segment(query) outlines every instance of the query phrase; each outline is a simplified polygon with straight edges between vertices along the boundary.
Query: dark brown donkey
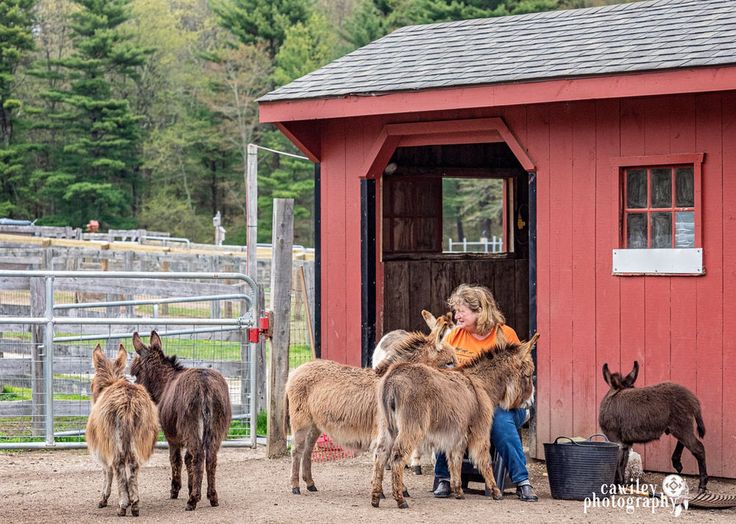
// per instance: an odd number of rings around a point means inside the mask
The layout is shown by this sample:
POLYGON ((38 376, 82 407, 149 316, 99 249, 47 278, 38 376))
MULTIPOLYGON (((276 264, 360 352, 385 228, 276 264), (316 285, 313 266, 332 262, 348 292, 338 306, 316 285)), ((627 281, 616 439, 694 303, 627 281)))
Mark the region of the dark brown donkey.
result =
POLYGON ((672 457, 672 465, 679 474, 682 470, 681 456, 685 446, 689 449, 698 462, 700 478, 699 485, 699 492, 705 492, 708 479, 706 468, 704 444, 695 436, 694 425, 700 437, 704 437, 705 431, 699 399, 690 391, 677 383, 666 382, 640 388, 634 388, 640 365, 635 360, 632 372, 624 378, 618 373, 610 373, 607 363, 602 368, 603 378, 611 388, 601 401, 599 417, 599 425, 609 440, 620 443, 622 447, 615 479, 615 483, 623 483, 631 480, 623 478, 629 455, 629 450, 634 443, 644 443, 659 439, 663 433, 672 435, 677 441, 672 457))
POLYGON ((160 336, 153 330, 150 336, 150 346, 145 346, 137 332, 133 336, 133 345, 138 354, 131 366, 131 373, 148 391, 158 406, 161 426, 169 445, 170 460, 172 469, 171 498, 177 498, 181 487, 181 450, 186 447, 185 462, 187 468, 189 497, 186 510, 194 510, 201 497, 201 488, 205 462, 207 474, 207 496, 212 506, 218 506, 215 478, 218 450, 229 429, 231 417, 231 407, 227 382, 217 370, 197 368, 185 368, 178 362, 176 357, 163 355, 160 336))
POLYGON ((418 443, 424 442, 447 454, 450 474, 450 484, 456 498, 464 498, 461 483, 461 465, 464 451, 467 447, 470 458, 483 476, 486 483, 486 494, 500 500, 501 493, 496 484, 489 461, 490 434, 495 406, 513 410, 528 402, 533 393, 533 363, 530 351, 540 336, 536 333, 529 342, 521 344, 509 343, 500 336, 495 349, 484 353, 458 369, 439 370, 420 364, 395 364, 378 384, 379 430, 375 454, 372 489, 372 506, 378 507, 382 489, 383 472, 387 462, 391 464, 393 495, 400 509, 409 507, 404 498, 404 465, 408 456, 418 443))

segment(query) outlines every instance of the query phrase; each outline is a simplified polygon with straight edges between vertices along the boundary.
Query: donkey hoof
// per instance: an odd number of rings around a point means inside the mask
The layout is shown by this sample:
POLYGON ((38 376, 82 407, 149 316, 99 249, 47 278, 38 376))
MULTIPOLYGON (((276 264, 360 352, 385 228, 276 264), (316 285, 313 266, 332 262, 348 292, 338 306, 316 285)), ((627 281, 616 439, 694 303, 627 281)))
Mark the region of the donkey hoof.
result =
POLYGON ((455 496, 456 499, 461 500, 465 499, 465 497, 464 493, 457 493, 455 496))
POLYGON ((196 503, 194 503, 188 502, 185 509, 187 511, 192 511, 196 509, 196 503))
POLYGON ((410 497, 409 493, 407 489, 404 489, 403 492, 403 496, 408 498, 410 497))
POLYGON ((170 493, 170 499, 177 499, 178 497, 179 491, 173 491, 173 489, 170 493))
POLYGON ((408 503, 405 501, 402 502, 398 504, 398 506, 401 509, 408 509, 409 507, 408 503))
POLYGON ((500 500, 503 498, 503 494, 500 490, 496 489, 497 490, 492 490, 488 488, 486 488, 484 492, 484 496, 487 497, 491 497, 495 500, 500 500))
POLYGON ((126 514, 126 508, 119 508, 117 512, 117 516, 124 517, 126 514))
POLYGON ((217 497, 209 498, 210 504, 212 507, 216 507, 219 506, 219 502, 217 497))
POLYGON ((311 492, 316 492, 318 491, 315 485, 313 484, 307 486, 307 490, 311 492))
POLYGON ((300 489, 299 487, 293 487, 292 490, 292 494, 296 495, 300 495, 301 494, 300 489))
POLYGON ((376 508, 378 508, 380 503, 380 496, 373 495, 371 501, 371 505, 376 508))
POLYGON ((414 474, 417 475, 422 475, 422 469, 421 465, 417 465, 412 468, 414 474))
POLYGON ((106 499, 102 499, 104 500, 100 500, 98 504, 98 508, 103 508, 107 506, 108 504, 106 499))
POLYGON ((139 515, 139 510, 138 508, 135 508, 131 509, 131 515, 134 517, 138 517, 139 515))

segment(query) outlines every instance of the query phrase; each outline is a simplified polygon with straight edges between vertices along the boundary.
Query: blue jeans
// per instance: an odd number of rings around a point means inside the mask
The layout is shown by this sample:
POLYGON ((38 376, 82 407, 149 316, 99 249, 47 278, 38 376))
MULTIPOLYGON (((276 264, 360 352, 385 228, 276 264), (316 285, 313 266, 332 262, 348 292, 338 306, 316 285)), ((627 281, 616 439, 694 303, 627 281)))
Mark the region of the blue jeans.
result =
MULTIPOLYGON (((498 406, 495 410, 490 439, 492 443, 501 456, 508 469, 511 480, 514 484, 527 480, 529 476, 526 467, 526 460, 518 430, 523 425, 526 415, 526 409, 520 408, 506 411, 498 406)), ((442 452, 438 452, 436 457, 435 470, 435 477, 439 480, 449 480, 450 476, 446 455, 442 452)))

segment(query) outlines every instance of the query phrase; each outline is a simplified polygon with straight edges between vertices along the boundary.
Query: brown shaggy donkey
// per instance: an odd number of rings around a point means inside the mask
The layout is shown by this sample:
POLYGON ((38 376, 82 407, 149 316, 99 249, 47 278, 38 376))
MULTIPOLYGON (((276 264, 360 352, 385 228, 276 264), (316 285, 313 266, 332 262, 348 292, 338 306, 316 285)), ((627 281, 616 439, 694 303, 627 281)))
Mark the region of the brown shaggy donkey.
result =
POLYGON ((194 510, 201 497, 201 488, 205 463, 207 474, 207 497, 213 507, 218 505, 215 478, 218 450, 229 429, 231 417, 231 407, 228 386, 223 376, 216 369, 184 368, 174 356, 168 358, 162 351, 161 338, 152 330, 149 347, 143 344, 137 332, 133 336, 133 344, 138 355, 131 365, 131 374, 147 389, 158 406, 161 426, 169 445, 170 460, 172 469, 171 499, 177 498, 181 487, 181 449, 186 447, 185 462, 187 468, 189 497, 186 507, 187 511, 194 510))
POLYGON ((618 373, 611 374, 606 363, 602 369, 604 379, 611 388, 601 402, 599 416, 599 425, 609 440, 620 443, 622 448, 616 473, 615 482, 622 483, 630 480, 623 477, 629 456, 629 451, 633 443, 644 443, 659 439, 663 433, 672 435, 677 441, 672 457, 672 465, 679 474, 682 470, 681 456, 685 446, 689 449, 698 462, 699 472, 699 493, 705 492, 708 479, 705 458, 705 448, 694 432, 694 425, 700 437, 704 437, 705 431, 699 400, 693 393, 681 385, 668 382, 640 388, 634 388, 640 365, 635 360, 632 372, 624 378, 618 373))
POLYGON ((120 345, 118 355, 114 361, 106 359, 99 343, 93 352, 95 375, 91 384, 92 396, 92 406, 86 429, 86 438, 90 454, 94 455, 105 470, 101 499, 97 507, 106 507, 110 493, 114 469, 117 474, 119 498, 118 516, 124 516, 129 505, 133 516, 139 516, 138 470, 151 456, 156 440, 158 429, 158 417, 156 408, 144 387, 132 383, 125 379, 124 372, 127 361, 127 355, 124 346, 120 345))
POLYGON ((285 401, 288 427, 290 422, 293 437, 291 487, 294 494, 300 494, 299 480, 300 464, 303 478, 309 491, 317 491, 311 472, 311 454, 317 439, 322 432, 329 434, 335 442, 353 449, 367 449, 376 437, 376 387, 381 373, 385 372, 392 363, 398 361, 424 362, 435 367, 453 366, 457 364, 454 349, 442 341, 447 327, 446 320, 440 317, 429 336, 419 333, 409 333, 406 338, 391 345, 390 353, 376 370, 349 366, 326 360, 316 360, 304 364, 292 372, 287 383, 285 401))
MULTIPOLYGON (((388 355, 392 345, 406 338, 408 332, 402 329, 397 329, 390 332, 383 336, 374 350, 372 357, 372 367, 375 369, 381 366, 381 375, 387 368, 383 361, 388 355)), ((422 470, 421 464, 422 458, 422 454, 431 451, 420 444, 412 453, 410 461, 410 467, 416 475, 422 475, 422 470)), ((438 320, 433 314, 426 310, 422 310, 421 314, 431 331, 434 328, 438 320)), ((439 318, 444 318, 447 325, 443 338, 447 337, 455 326, 452 312, 449 312, 439 318)))
POLYGON ((486 483, 486 494, 500 500, 502 495, 495 482, 489 460, 490 434, 495 406, 511 410, 525 404, 533 394, 533 379, 534 365, 530 353, 539 336, 535 334, 529 342, 521 344, 508 343, 500 336, 495 350, 483 353, 462 367, 452 370, 436 370, 420 364, 398 364, 392 367, 378 385, 379 431, 375 454, 372 489, 372 506, 378 507, 382 491, 383 470, 387 462, 391 464, 393 495, 400 509, 409 507, 404 498, 404 464, 409 453, 422 441, 447 454, 451 479, 450 483, 456 498, 464 498, 461 485, 461 465, 464 451, 467 447, 470 458, 482 474, 486 483))

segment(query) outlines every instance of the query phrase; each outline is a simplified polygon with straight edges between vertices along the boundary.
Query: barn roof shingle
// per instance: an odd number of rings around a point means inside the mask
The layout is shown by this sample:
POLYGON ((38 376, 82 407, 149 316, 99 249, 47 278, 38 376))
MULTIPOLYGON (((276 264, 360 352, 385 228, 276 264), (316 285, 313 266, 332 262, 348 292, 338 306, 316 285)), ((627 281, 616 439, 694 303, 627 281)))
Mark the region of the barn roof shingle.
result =
POLYGON ((736 64, 736 0, 654 0, 599 7, 404 27, 260 98, 260 102, 375 94, 446 87, 467 86, 692 67, 736 64))

